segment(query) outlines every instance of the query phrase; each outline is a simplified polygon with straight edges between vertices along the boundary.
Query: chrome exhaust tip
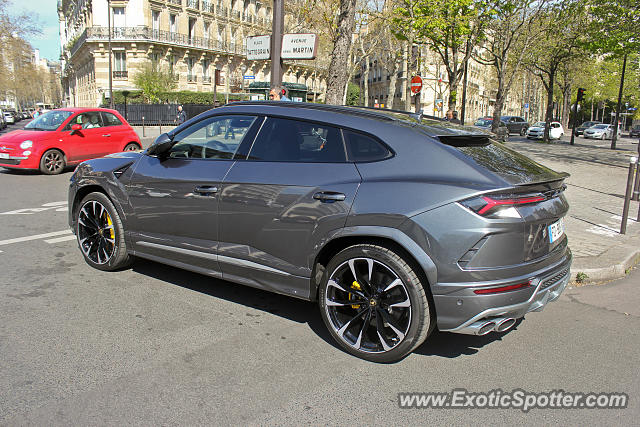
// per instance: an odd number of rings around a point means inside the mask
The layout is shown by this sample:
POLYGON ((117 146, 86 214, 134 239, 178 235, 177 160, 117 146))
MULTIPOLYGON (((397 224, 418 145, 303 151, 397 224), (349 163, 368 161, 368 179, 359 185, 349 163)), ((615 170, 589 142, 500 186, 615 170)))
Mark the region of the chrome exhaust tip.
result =
POLYGON ((491 320, 482 320, 474 322, 470 325, 459 330, 452 331, 458 333, 472 335, 479 335, 479 336, 487 334, 495 329, 496 325, 495 321, 491 320))
POLYGON ((516 321, 516 319, 512 318, 508 318, 504 319, 499 320, 501 321, 496 322, 495 330, 498 332, 504 332, 510 329, 515 325, 516 321))

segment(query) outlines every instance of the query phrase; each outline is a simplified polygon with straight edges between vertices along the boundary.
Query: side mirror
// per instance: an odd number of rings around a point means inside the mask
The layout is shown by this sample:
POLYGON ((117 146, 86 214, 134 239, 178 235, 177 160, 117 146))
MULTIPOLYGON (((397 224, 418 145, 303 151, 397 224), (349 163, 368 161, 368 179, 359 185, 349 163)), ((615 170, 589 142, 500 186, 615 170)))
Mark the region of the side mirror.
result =
POLYGON ((78 131, 82 130, 82 126, 79 124, 73 124, 71 127, 71 135, 75 134, 78 131))
POLYGON ((155 141, 147 150, 147 154, 150 155, 163 156, 161 155, 165 153, 173 146, 173 141, 171 137, 166 133, 162 133, 155 141))

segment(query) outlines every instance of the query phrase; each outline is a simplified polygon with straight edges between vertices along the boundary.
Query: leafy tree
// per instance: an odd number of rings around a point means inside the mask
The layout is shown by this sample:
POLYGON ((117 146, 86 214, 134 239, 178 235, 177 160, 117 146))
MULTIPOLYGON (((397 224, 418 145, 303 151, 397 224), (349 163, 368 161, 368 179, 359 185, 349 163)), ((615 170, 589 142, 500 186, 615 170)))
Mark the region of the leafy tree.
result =
POLYGON ((523 62, 530 50, 532 42, 540 30, 536 21, 546 4, 546 0, 491 0, 490 5, 492 12, 485 28, 486 40, 473 58, 481 64, 491 66, 495 72, 497 85, 496 100, 494 105, 492 131, 497 132, 503 107, 512 85, 522 69, 523 62))
MULTIPOLYGON (((590 6, 589 11, 591 19, 588 29, 589 38, 587 44, 591 50, 600 54, 609 54, 623 58, 616 113, 616 117, 620 117, 621 108, 624 85, 624 79, 628 54, 640 51, 640 8, 637 0, 590 0, 590 6)), ((616 149, 617 126, 614 126, 614 131, 611 143, 611 149, 616 149)))
POLYGON ((582 0, 565 0, 561 2, 551 3, 535 22, 543 29, 539 34, 527 63, 529 70, 539 77, 547 93, 547 107, 545 117, 546 124, 544 135, 544 141, 549 142, 550 123, 553 119, 554 93, 559 70, 561 65, 584 53, 585 34, 584 30, 588 22, 585 4, 582 0))
POLYGON ((486 1, 482 0, 400 0, 400 6, 396 10, 396 17, 393 21, 396 29, 395 33, 400 39, 407 40, 409 47, 416 43, 425 45, 439 56, 445 68, 448 77, 449 97, 448 105, 450 109, 456 109, 458 86, 462 78, 464 70, 463 64, 467 62, 472 54, 473 48, 483 36, 484 27, 491 11, 486 1))
POLYGON ((348 83, 347 92, 346 105, 353 106, 358 105, 359 101, 360 94, 360 90, 359 86, 351 82, 348 83))
POLYGON ((167 69, 159 67, 152 63, 146 63, 135 75, 133 81, 134 85, 140 89, 141 89, 148 103, 157 103, 161 102, 161 93, 170 91, 176 87, 176 83, 171 72, 167 69))

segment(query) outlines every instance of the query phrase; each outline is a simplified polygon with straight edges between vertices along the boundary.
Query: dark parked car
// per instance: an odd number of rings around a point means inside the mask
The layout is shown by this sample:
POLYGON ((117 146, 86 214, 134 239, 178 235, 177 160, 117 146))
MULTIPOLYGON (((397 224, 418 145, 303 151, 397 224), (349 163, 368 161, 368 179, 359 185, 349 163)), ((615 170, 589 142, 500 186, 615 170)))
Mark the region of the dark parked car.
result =
POLYGON ((580 126, 576 127, 575 132, 575 136, 583 135, 585 130, 593 126, 602 123, 599 121, 585 121, 587 122, 583 122, 580 126))
POLYGON ((502 116, 501 119, 506 125, 508 129, 510 134, 517 134, 521 136, 525 136, 526 132, 530 125, 524 118, 517 116, 502 116))
POLYGON ((264 101, 237 103, 205 112, 161 136, 146 151, 115 154, 81 163, 71 177, 69 192, 69 222, 87 264, 100 270, 117 270, 129 265, 135 255, 214 277, 319 303, 321 315, 333 338, 349 353, 378 363, 398 360, 417 348, 437 326, 442 331, 481 335, 508 330, 528 312, 539 311, 560 295, 568 282, 571 257, 562 221, 568 209, 563 182, 567 175, 557 173, 496 142, 485 132, 399 112, 301 103, 264 101))
POLYGON ((629 136, 631 138, 640 138, 640 125, 635 125, 630 129, 629 136))
MULTIPOLYGON (((509 135, 509 131, 504 121, 500 121, 500 123, 497 131, 495 134, 497 139, 502 142, 506 142, 509 135)), ((492 126, 493 122, 493 118, 485 117, 486 118, 481 118, 477 120, 474 124, 475 127, 481 128, 486 130, 491 131, 492 126)))

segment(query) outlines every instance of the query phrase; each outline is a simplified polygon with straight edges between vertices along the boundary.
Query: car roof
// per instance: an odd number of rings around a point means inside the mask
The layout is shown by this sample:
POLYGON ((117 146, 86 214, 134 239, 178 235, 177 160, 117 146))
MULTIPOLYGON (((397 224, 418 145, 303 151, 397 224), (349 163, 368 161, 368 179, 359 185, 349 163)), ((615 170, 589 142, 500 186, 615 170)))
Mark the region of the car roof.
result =
MULTIPOLYGON (((119 113, 115 110, 104 108, 97 108, 77 107, 68 107, 64 108, 60 108, 56 110, 66 111, 73 112, 71 113, 90 112, 101 111, 115 113, 119 113)), ((52 111, 54 110, 50 110, 48 111, 52 111)))
POLYGON ((370 120, 379 123, 393 124, 414 127, 419 127, 421 131, 432 137, 446 136, 487 135, 474 127, 457 125, 433 116, 422 115, 406 111, 375 108, 368 107, 340 106, 299 102, 277 101, 243 101, 228 104, 221 108, 245 110, 251 110, 255 107, 262 107, 263 111, 253 111, 265 114, 272 113, 287 113, 294 114, 300 118, 312 119, 311 114, 321 112, 325 122, 331 115, 346 116, 365 121, 370 120))

